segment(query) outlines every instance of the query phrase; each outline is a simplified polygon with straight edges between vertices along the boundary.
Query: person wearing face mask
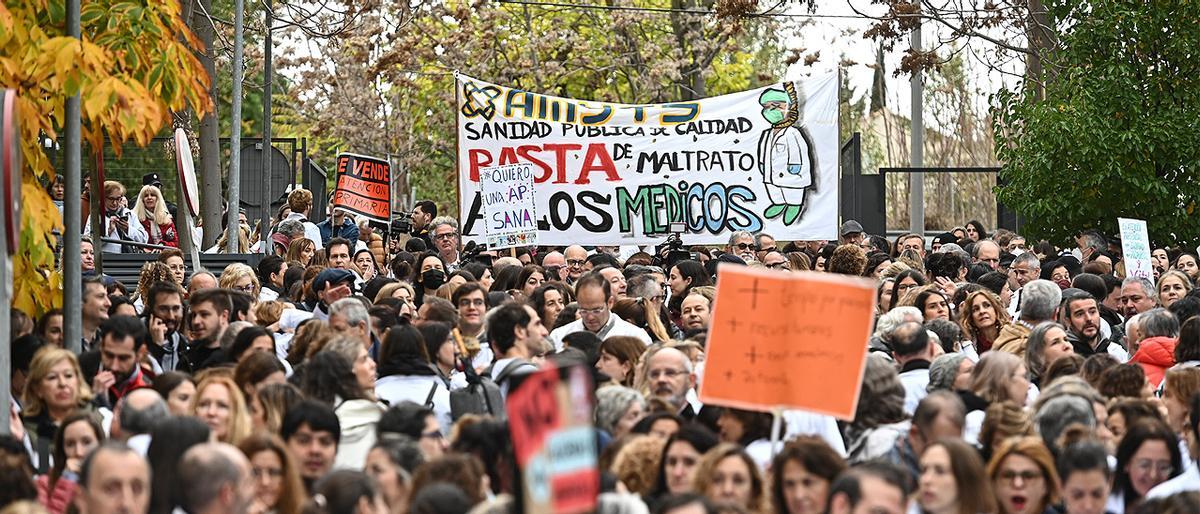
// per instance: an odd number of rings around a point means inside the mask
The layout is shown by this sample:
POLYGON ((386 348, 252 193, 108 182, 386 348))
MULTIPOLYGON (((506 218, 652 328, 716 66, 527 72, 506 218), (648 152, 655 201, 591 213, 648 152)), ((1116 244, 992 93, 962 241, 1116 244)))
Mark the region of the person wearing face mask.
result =
POLYGON ((794 83, 784 83, 784 89, 765 89, 759 98, 762 116, 772 126, 762 132, 759 142, 759 160, 771 206, 766 209, 765 218, 781 217, 784 224, 790 224, 800 217, 807 191, 813 185, 812 150, 804 134, 797 126, 801 109, 794 83))
POLYGON ((417 274, 414 280, 415 295, 414 302, 419 308, 423 303, 425 297, 434 295, 435 291, 445 283, 447 278, 445 261, 435 252, 430 251, 423 254, 418 258, 417 274))

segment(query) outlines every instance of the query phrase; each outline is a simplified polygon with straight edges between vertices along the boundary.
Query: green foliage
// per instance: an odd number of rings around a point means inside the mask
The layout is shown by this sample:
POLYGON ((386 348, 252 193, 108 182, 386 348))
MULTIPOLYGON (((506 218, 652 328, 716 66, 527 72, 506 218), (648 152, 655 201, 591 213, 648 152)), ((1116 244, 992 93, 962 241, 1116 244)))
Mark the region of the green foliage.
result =
POLYGON ((1200 240, 1200 216, 1194 216, 1200 193, 1200 30, 1200 4, 1190 0, 1099 0, 1081 3, 1069 0, 1057 0, 1048 4, 1054 27, 1062 27, 1058 49, 1045 56, 1048 75, 1043 100, 1031 83, 1019 91, 1002 91, 994 103, 997 152, 1003 164, 998 199, 1025 216, 1028 235, 1063 243, 1077 230, 1094 227, 1110 234, 1117 232, 1116 217, 1145 218, 1152 239, 1160 244, 1197 244, 1200 240))
MULTIPOLYGON (((780 80, 784 69, 777 23, 768 18, 745 20, 693 15, 523 6, 485 0, 474 2, 451 0, 407 5, 387 4, 363 16, 354 36, 321 41, 321 54, 310 58, 298 57, 279 65, 293 70, 299 116, 294 128, 315 138, 315 159, 328 164, 339 150, 383 156, 391 153, 419 198, 437 201, 441 213, 456 214, 454 79, 449 72, 456 70, 476 78, 553 95, 621 103, 653 103, 734 92, 780 80)), ((678 0, 637 0, 627 5, 661 8, 680 7, 678 0)), ((703 10, 717 8, 714 0, 694 0, 684 7, 703 10)))

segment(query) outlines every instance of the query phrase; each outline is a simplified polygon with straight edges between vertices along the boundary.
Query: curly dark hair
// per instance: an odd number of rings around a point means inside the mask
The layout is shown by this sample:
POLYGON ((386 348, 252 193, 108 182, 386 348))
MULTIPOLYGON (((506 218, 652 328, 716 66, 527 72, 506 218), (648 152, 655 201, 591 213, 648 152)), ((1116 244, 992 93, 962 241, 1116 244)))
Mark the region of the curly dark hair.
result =
POLYGON ((307 398, 321 402, 332 407, 338 399, 343 401, 361 399, 366 399, 367 395, 359 385, 353 371, 353 364, 344 356, 334 351, 319 351, 304 364, 300 382, 300 389, 307 398))

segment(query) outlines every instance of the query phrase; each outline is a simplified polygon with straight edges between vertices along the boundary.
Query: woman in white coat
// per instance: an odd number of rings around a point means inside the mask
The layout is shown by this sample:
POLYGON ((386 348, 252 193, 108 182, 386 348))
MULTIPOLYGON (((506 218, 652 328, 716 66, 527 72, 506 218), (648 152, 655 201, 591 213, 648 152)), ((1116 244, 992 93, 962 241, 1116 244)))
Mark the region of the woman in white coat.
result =
POLYGON ((431 408, 438 420, 444 434, 452 426, 449 389, 431 364, 422 333, 405 319, 401 318, 400 323, 389 330, 379 353, 379 378, 375 384, 375 392, 378 398, 394 406, 403 401, 408 401, 431 408))

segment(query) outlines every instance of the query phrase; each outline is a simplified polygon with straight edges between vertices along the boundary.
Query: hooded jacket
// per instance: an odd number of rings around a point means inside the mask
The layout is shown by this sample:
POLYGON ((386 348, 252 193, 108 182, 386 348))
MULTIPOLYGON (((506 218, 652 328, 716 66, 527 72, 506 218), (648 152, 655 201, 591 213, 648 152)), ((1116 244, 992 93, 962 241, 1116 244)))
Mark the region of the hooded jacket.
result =
POLYGON ((1159 387, 1165 376, 1165 371, 1176 364, 1174 354, 1178 339, 1162 336, 1146 338, 1141 342, 1137 351, 1130 360, 1141 366, 1145 372, 1147 378, 1155 388, 1159 387))
POLYGON ((364 399, 343 401, 334 409, 341 428, 341 434, 334 463, 334 469, 347 469, 360 470, 364 468, 367 454, 376 442, 376 426, 384 410, 379 404, 373 401, 364 399))

